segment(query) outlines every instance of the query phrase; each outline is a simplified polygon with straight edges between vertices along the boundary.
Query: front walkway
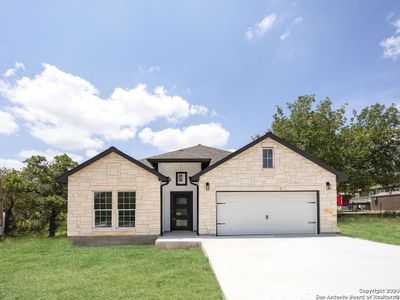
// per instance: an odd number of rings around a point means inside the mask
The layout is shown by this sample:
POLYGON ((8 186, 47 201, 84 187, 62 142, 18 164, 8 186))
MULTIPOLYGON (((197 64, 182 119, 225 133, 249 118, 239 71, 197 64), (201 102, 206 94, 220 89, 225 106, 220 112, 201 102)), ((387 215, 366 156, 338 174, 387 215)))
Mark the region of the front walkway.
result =
MULTIPOLYGON (((339 236, 320 236, 318 237, 233 237, 203 238, 203 250, 208 257, 213 270, 226 298, 231 299, 324 299, 316 296, 341 296, 346 295, 349 297, 339 299, 350 299, 350 295, 365 295, 362 290, 382 289, 386 288, 395 289, 400 289, 400 247, 357 239, 339 236)), ((385 291, 378 296, 400 296, 400 292, 390 294, 385 291)), ((358 299, 368 299, 367 297, 358 299)))

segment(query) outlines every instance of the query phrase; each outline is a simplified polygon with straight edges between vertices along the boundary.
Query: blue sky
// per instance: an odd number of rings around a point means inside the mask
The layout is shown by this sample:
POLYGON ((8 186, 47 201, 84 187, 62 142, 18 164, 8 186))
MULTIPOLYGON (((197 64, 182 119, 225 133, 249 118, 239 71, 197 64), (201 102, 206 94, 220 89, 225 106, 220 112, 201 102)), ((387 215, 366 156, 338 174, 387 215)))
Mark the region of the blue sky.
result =
POLYGON ((2 1, 0 15, 0 165, 11 167, 31 154, 43 153, 49 157, 65 151, 81 161, 113 145, 138 159, 165 151, 200 143, 227 149, 237 149, 250 141, 250 137, 269 128, 277 105, 283 105, 300 95, 314 93, 319 100, 329 95, 337 108, 347 102, 350 109, 358 109, 376 102, 400 104, 400 1, 343 1, 336 1, 185 1, 34 1, 2 1))

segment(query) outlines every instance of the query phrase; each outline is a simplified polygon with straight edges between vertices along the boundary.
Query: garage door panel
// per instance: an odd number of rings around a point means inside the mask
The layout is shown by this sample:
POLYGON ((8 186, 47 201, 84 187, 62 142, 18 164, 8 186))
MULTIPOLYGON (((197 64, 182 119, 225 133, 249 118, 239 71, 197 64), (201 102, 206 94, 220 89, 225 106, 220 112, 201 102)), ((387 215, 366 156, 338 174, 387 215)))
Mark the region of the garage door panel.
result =
POLYGON ((217 217, 218 235, 259 234, 315 234, 317 230, 317 201, 315 192, 218 192, 217 197, 217 217))

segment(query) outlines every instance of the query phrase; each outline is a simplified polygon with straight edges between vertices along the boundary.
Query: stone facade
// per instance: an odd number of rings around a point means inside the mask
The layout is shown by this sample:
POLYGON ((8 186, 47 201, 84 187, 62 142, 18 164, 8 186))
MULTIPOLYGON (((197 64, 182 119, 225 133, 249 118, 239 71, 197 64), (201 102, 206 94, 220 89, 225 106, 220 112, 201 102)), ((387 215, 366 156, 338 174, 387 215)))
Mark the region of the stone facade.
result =
POLYGON ((320 233, 333 233, 337 231, 336 183, 336 175, 321 167, 281 144, 270 138, 267 138, 201 176, 199 180, 199 234, 216 234, 216 191, 319 191, 320 207, 320 233), (274 168, 268 169, 262 167, 262 148, 270 147, 274 149, 274 168), (328 190, 326 185, 328 181, 332 187, 328 190), (209 182, 209 191, 206 190, 206 182, 209 182))
POLYGON ((107 236, 122 236, 121 241, 126 240, 128 236, 146 236, 158 236, 160 232, 160 182, 158 177, 144 169, 115 153, 111 153, 73 174, 68 177, 68 210, 67 233, 71 240, 80 240, 76 237, 98 237, 103 239, 107 236), (94 191, 112 191, 112 228, 94 228, 94 191), (136 199, 135 227, 129 228, 118 228, 117 192, 136 191, 136 199))

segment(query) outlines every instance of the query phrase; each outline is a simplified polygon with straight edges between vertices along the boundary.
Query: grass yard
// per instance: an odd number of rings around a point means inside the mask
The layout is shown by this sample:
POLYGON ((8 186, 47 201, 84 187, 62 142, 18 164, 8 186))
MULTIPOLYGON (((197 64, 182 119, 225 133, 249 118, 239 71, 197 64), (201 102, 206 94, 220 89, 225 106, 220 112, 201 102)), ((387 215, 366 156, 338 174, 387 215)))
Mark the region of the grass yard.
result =
POLYGON ((338 223, 339 229, 341 234, 349 236, 385 243, 390 244, 400 245, 400 217, 385 217, 370 215, 353 215, 351 216, 342 216, 338 218, 338 223))
POLYGON ((12 238, 0 243, 0 299, 154 299, 221 299, 222 295, 214 275, 205 256, 200 249, 157 250, 153 245, 141 246, 137 245, 131 246, 84 247, 70 245, 66 238, 51 239, 32 237, 12 238))

